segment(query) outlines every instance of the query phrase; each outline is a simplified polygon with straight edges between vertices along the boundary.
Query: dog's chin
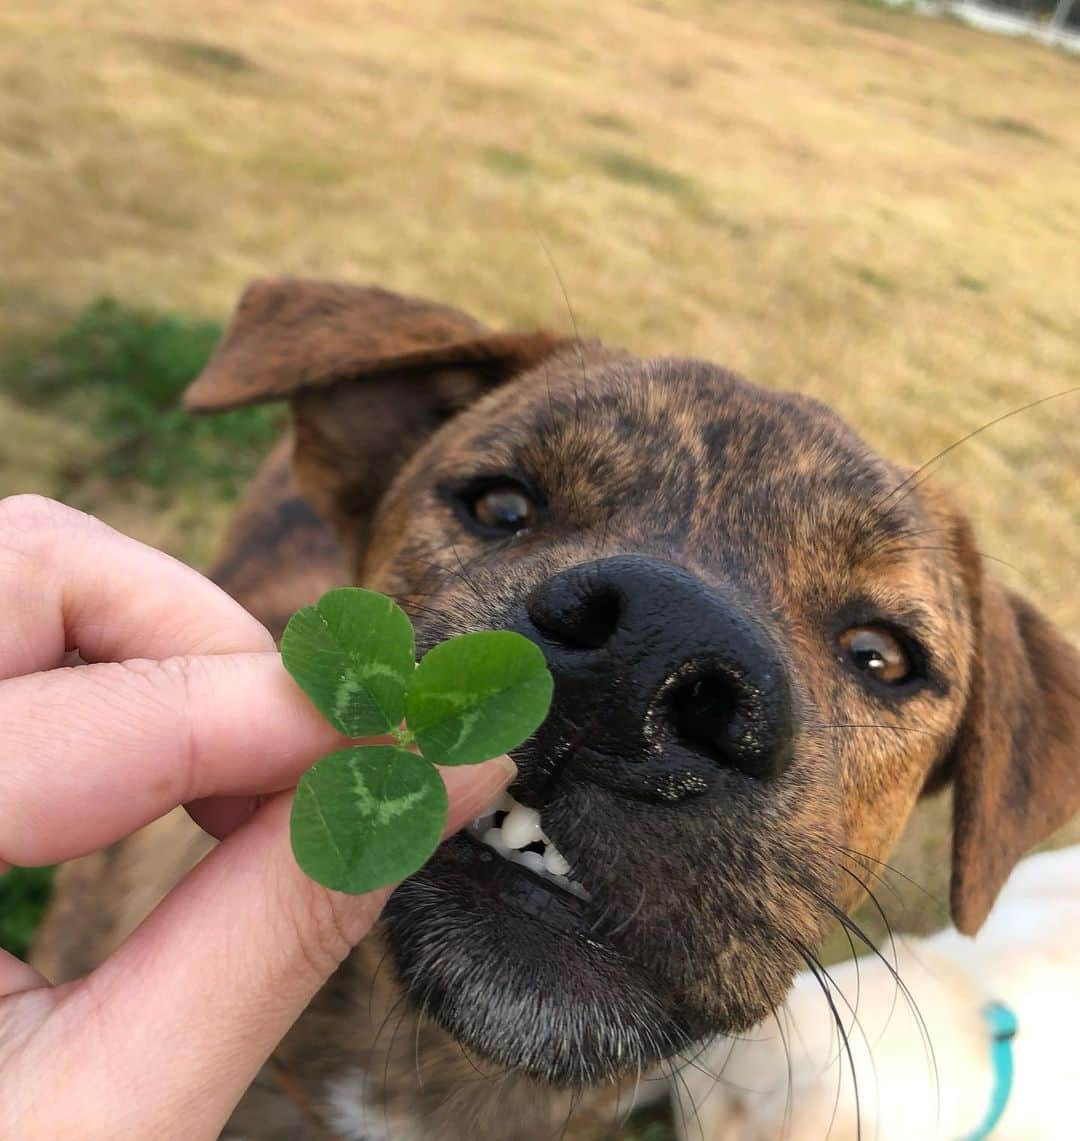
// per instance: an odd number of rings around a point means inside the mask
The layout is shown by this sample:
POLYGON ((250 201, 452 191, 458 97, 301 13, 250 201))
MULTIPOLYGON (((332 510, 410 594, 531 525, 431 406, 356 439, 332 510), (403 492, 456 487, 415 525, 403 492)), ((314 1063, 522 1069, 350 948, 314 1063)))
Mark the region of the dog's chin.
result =
POLYGON ((399 976, 413 1001, 467 1048, 502 1069, 514 1069, 546 1083, 577 1087, 631 1075, 688 1045, 693 1036, 665 1006, 640 968, 592 934, 598 906, 541 875, 500 857, 465 834, 445 844, 424 869, 397 889, 384 913, 389 943, 399 976))

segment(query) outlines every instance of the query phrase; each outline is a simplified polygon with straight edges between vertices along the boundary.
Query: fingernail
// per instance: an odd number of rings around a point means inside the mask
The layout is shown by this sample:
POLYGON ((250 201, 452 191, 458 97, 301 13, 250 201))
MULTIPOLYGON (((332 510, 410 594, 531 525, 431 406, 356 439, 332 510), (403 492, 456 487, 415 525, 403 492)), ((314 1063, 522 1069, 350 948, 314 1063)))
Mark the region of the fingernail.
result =
POLYGON ((507 779, 507 784, 512 783, 516 778, 518 774, 518 770, 516 764, 508 755, 505 754, 493 759, 492 763, 496 764, 506 775, 507 779))

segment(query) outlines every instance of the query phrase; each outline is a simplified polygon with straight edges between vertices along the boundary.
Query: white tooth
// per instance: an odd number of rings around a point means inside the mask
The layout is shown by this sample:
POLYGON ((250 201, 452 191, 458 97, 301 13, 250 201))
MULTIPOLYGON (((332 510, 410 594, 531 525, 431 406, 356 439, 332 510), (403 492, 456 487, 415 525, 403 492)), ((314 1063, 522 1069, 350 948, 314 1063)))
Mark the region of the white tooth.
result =
POLYGON ((482 836, 486 834, 488 830, 493 828, 494 824, 494 817, 491 813, 477 818, 472 826, 473 831, 482 836))
POLYGON ((504 792, 500 797, 493 807, 492 813, 499 812, 510 812, 517 802, 511 797, 509 793, 504 792))
POLYGON ((503 855, 507 855, 509 851, 504 841, 501 829, 492 828, 485 832, 481 837, 482 841, 503 855))
POLYGON ((570 868, 570 864, 553 846, 549 846, 546 850, 543 856, 543 865, 546 871, 557 876, 566 876, 570 868))
POLYGON ((539 812, 520 804, 516 803, 502 823, 503 843, 512 849, 521 849, 533 842, 541 840, 542 836, 539 812))
POLYGON ((544 859, 539 853, 533 852, 517 852, 511 857, 514 863, 518 863, 535 872, 540 873, 544 872, 544 859))
POLYGON ((567 887, 569 891, 586 901, 591 901, 591 895, 582 885, 572 880, 567 880, 567 887))

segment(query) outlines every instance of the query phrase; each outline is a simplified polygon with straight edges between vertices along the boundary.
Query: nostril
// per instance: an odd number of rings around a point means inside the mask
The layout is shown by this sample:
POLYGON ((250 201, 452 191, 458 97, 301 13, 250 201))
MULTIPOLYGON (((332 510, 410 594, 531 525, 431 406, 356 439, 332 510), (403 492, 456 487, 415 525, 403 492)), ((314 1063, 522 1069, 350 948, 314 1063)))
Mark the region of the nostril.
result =
POLYGON ((790 762, 793 727, 790 709, 790 695, 785 683, 765 674, 747 676, 715 664, 678 679, 666 693, 664 703, 669 729, 682 745, 724 767, 737 770, 760 781, 771 780, 781 775, 790 762))
POLYGON ((571 649, 597 649, 605 645, 614 635, 622 618, 623 602, 618 592, 611 588, 600 587, 589 590, 543 592, 529 600, 528 608, 529 616, 540 631, 571 649))
POLYGON ((682 680, 669 694, 667 704, 671 727, 683 743, 695 751, 710 756, 725 767, 740 767, 736 755, 735 733, 736 723, 742 721, 738 686, 732 679, 717 671, 711 671, 682 680))
POLYGON ((609 641, 618 627, 622 614, 622 600, 614 590, 602 590, 593 593, 586 598, 574 626, 574 634, 577 644, 583 648, 599 648, 609 641))

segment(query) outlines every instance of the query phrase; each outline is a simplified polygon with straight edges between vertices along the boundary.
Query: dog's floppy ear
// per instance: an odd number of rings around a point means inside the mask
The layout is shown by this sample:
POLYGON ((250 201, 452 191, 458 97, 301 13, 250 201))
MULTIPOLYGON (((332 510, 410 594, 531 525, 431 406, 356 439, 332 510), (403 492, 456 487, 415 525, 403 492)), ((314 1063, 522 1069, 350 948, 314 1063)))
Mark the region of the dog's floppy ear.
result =
POLYGON ((967 707, 949 761, 954 784, 954 822, 951 909, 954 923, 961 932, 972 935, 979 928, 1018 858, 1080 812, 1080 656, 1068 640, 1028 603, 983 574, 967 525, 961 534, 961 551, 968 577, 976 635, 973 674, 967 707))
POLYGON ((457 309, 380 289, 298 279, 279 278, 255 281, 245 291, 217 351, 186 393, 185 406, 194 412, 209 412, 287 398, 291 401, 295 427, 294 471, 305 497, 325 519, 335 524, 352 552, 362 548, 370 515, 402 463, 440 424, 489 389, 542 362, 566 342, 549 332, 496 333, 457 309))

